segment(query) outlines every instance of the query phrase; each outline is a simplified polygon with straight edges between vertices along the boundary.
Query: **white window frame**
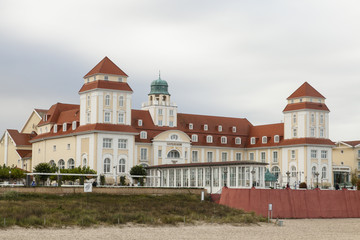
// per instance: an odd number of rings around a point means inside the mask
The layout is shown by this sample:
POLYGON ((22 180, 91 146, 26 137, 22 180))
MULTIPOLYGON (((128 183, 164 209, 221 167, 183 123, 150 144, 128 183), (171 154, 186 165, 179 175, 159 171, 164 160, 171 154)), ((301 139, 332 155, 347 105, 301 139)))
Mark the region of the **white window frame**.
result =
POLYGON ((221 160, 222 162, 226 162, 228 159, 228 153, 226 152, 221 152, 221 160))
POLYGON ((322 173, 321 178, 323 179, 327 179, 327 168, 328 167, 324 166, 322 168, 322 173))
POLYGON ((76 121, 73 121, 72 124, 72 130, 75 130, 76 128, 76 121))
POLYGON ((266 162, 266 152, 260 152, 260 159, 262 162, 266 162))
POLYGON ((192 162, 198 162, 199 160, 199 156, 197 155, 199 155, 197 150, 193 150, 192 153, 192 160, 191 158, 192 162))
POLYGON ((317 159, 317 150, 312 149, 310 153, 311 153, 311 158, 313 159, 317 159))
POLYGON ((125 114, 121 112, 119 113, 118 114, 118 123, 123 124, 125 119, 125 114))
POLYGON ((142 119, 138 119, 138 126, 143 126, 143 122, 142 119))
POLYGON ((193 124, 191 123, 189 123, 189 129, 192 130, 193 130, 193 124))
POLYGON ((112 147, 112 139, 110 138, 103 138, 103 148, 106 149, 111 149, 112 147))
POLYGON ((162 120, 158 120, 158 126, 163 126, 163 121, 162 120))
POLYGON ((321 150, 321 159, 327 159, 328 157, 328 151, 326 150, 321 150))
POLYGON ((191 138, 192 140, 192 142, 198 142, 198 135, 196 134, 192 134, 191 138))
POLYGON ((275 143, 279 143, 279 139, 280 139, 279 135, 275 135, 274 137, 274 141, 275 143))
POLYGON ((218 127, 218 131, 221 132, 222 132, 222 125, 219 125, 218 127))
POLYGON ((125 173, 126 169, 126 162, 125 158, 121 158, 119 159, 118 172, 121 173, 125 173))
POLYGON ((293 117, 293 124, 296 124, 297 122, 297 116, 294 112, 293 117))
POLYGON ((232 128, 232 132, 235 133, 237 129, 236 130, 236 126, 233 126, 232 128))
POLYGON ((111 112, 104 112, 104 122, 106 123, 110 123, 111 121, 111 112))
POLYGON ((147 139, 147 132, 145 131, 141 131, 140 134, 140 139, 147 139))
POLYGON ((56 145, 53 145, 53 152, 57 151, 56 150, 56 145))
POLYGON ((262 143, 265 144, 267 143, 267 138, 268 137, 264 136, 262 138, 262 143))
POLYGON ((222 136, 221 139, 221 144, 227 144, 227 137, 226 136, 222 136))
POLYGON ((175 110, 171 109, 169 111, 169 116, 174 116, 174 111, 175 110))
POLYGON ((169 121, 169 127, 173 127, 174 125, 173 121, 169 121))
POLYGON ((158 109, 158 115, 161 116, 163 115, 163 109, 159 108, 161 109, 158 109))
POLYGON ((319 137, 322 138, 326 135, 325 134, 324 128, 320 128, 319 131, 319 137))
POLYGON ((179 136, 176 134, 172 134, 170 137, 171 140, 174 141, 179 140, 179 136))
POLYGON ((208 143, 212 143, 213 142, 213 138, 212 135, 207 135, 206 138, 206 142, 208 143))
POLYGON ((213 162, 213 154, 214 156, 213 152, 209 151, 208 153, 207 151, 207 162, 213 162))
POLYGON ((110 106, 110 95, 108 94, 106 95, 105 96, 105 106, 110 106))
POLYGON ((237 161, 241 161, 242 159, 242 153, 240 152, 236 152, 235 155, 235 160, 237 161))
POLYGON ((293 137, 297 137, 297 128, 293 128, 293 137))
POLYGON ((57 125, 55 124, 53 128, 54 133, 57 133, 57 125))
POLYGON ((296 159, 296 151, 295 150, 291 150, 291 158, 292 160, 296 159))
POLYGON ((140 161, 147 161, 148 159, 148 153, 147 155, 148 149, 146 148, 140 148, 140 161))
POLYGON ((255 139, 255 138, 256 137, 251 137, 250 142, 253 146, 256 142, 255 139))
POLYGON ((204 131, 208 131, 208 125, 206 124, 205 123, 203 129, 204 127, 204 131))
POLYGON ((240 145, 241 143, 241 138, 240 137, 236 137, 235 140, 235 144, 240 145))
POLYGON ((276 163, 278 162, 278 151, 273 151, 273 155, 272 153, 273 158, 273 162, 276 163))
POLYGON ((249 155, 249 159, 250 161, 254 161, 255 160, 255 156, 254 152, 250 152, 249 155))
POLYGON ((162 150, 160 149, 158 149, 158 158, 161 158, 162 156, 162 150))
POLYGON ((63 124, 62 128, 63 132, 67 131, 67 123, 63 123, 63 124))
POLYGON ((127 149, 127 139, 118 139, 118 149, 127 149))
POLYGON ((124 96, 119 96, 119 107, 123 107, 124 105, 124 96))
POLYGON ((108 173, 112 172, 111 171, 111 159, 107 157, 103 160, 103 166, 104 170, 103 168, 105 174, 108 173))

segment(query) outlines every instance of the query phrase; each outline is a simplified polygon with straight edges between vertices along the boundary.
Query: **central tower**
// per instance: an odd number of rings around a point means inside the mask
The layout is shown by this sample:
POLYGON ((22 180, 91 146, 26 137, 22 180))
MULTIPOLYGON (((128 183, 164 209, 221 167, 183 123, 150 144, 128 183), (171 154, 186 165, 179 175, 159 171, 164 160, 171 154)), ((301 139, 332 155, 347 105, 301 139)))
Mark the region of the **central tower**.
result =
POLYGON ((177 127, 177 107, 175 103, 170 103, 170 95, 168 91, 168 83, 164 80, 161 79, 160 72, 157 80, 152 81, 151 86, 151 90, 148 96, 148 102, 142 104, 142 109, 149 111, 155 125, 160 126, 177 127))

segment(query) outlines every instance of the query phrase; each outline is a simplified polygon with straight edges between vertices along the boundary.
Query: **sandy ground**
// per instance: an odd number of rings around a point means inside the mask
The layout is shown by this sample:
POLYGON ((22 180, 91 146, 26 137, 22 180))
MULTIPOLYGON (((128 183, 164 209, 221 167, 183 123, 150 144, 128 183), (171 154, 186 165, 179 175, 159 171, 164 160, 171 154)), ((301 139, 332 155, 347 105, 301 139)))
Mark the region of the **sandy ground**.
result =
POLYGON ((31 229, 15 228, 4 230, 0 230, 0 239, 34 239, 38 240, 43 239, 49 239, 53 240, 62 239, 137 239, 229 239, 292 239, 355 239, 360 239, 360 218, 356 219, 313 219, 291 220, 284 220, 282 228, 273 224, 265 224, 246 226, 218 225, 207 224, 194 226, 162 227, 129 226, 115 227, 102 227, 79 229, 81 228, 53 229, 31 229))

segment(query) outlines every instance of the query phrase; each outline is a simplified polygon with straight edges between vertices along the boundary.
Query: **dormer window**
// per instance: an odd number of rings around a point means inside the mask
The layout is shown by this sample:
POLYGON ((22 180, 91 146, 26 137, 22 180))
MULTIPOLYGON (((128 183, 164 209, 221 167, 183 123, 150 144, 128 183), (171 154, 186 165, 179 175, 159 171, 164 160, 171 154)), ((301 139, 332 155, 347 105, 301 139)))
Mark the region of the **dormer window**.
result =
POLYGON ((57 133, 57 125, 55 124, 53 128, 54 133, 57 133))
POLYGON ((76 128, 76 121, 73 121, 72 124, 72 130, 75 130, 76 128))
POLYGON ((63 123, 63 132, 67 131, 67 124, 65 123, 63 123))
POLYGON ((192 142, 198 142, 198 135, 194 134, 191 136, 192 142))
POLYGON ((142 119, 139 119, 138 122, 138 126, 143 126, 143 122, 142 119))
POLYGON ((302 102, 302 98, 301 97, 299 101, 302 102))
POLYGON ((235 133, 236 131, 237 130, 235 126, 232 127, 232 132, 235 133))
POLYGON ((206 123, 204 126, 204 130, 207 131, 208 129, 208 125, 206 123))
POLYGON ((227 142, 227 137, 223 136, 221 138, 221 142, 222 144, 226 144, 227 142))
POLYGON ((267 143, 267 138, 268 137, 264 136, 262 138, 262 143, 265 144, 267 143))
POLYGON ((192 130, 193 130, 193 124, 191 122, 189 125, 189 129, 192 130))
POLYGON ((241 144, 241 138, 240 137, 236 137, 235 140, 235 144, 237 144, 237 145, 241 144))
POLYGON ((87 79, 87 83, 89 83, 90 79, 88 77, 87 79))
POLYGON ((222 132, 222 125, 219 125, 218 127, 218 131, 221 132, 222 132))
POLYGON ((107 75, 105 75, 104 78, 104 80, 108 81, 109 80, 107 75))
POLYGON ((208 143, 212 143, 213 141, 213 137, 210 135, 206 137, 206 142, 208 143))
POLYGON ((275 135, 274 137, 274 141, 275 143, 279 143, 279 135, 275 135))
POLYGON ((251 144, 255 144, 256 141, 254 140, 256 140, 255 137, 251 137, 250 142, 251 144))
POLYGON ((145 131, 141 131, 140 134, 140 139, 147 139, 147 132, 145 131))
POLYGON ((123 78, 122 77, 118 77, 118 82, 123 82, 123 78))

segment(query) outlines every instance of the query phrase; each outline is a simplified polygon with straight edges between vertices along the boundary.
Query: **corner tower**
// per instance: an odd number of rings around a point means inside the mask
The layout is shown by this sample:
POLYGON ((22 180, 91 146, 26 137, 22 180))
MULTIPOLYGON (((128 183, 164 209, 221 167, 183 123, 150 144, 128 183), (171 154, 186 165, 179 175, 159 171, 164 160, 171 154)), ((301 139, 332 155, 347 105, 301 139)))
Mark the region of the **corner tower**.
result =
POLYGON ((148 96, 148 102, 142 104, 142 109, 149 111, 155 125, 160 126, 177 127, 177 107, 175 103, 170 103, 170 95, 168 91, 168 83, 164 80, 161 79, 160 72, 157 80, 152 81, 151 86, 151 90, 148 96))
POLYGON ((84 77, 84 84, 79 92, 80 98, 80 125, 95 124, 99 123, 131 125, 131 112, 132 90, 127 82, 128 75, 124 72, 107 57, 105 57, 88 73, 84 77))
POLYGON ((284 115, 284 139, 305 138, 316 138, 329 139, 329 110, 325 103, 325 97, 312 87, 309 83, 305 82, 292 94, 287 99, 288 103, 283 111, 284 115))

